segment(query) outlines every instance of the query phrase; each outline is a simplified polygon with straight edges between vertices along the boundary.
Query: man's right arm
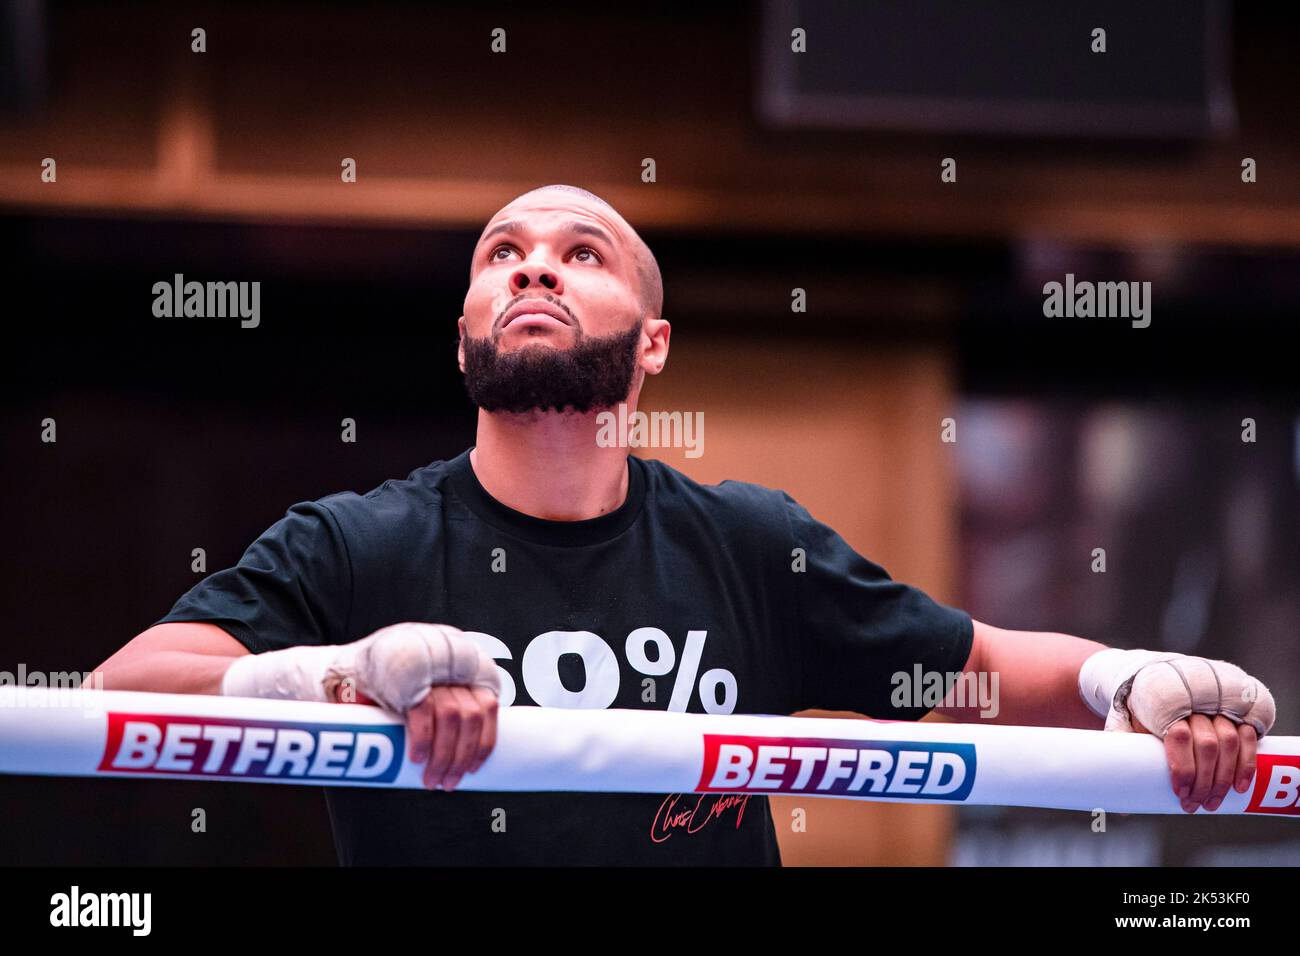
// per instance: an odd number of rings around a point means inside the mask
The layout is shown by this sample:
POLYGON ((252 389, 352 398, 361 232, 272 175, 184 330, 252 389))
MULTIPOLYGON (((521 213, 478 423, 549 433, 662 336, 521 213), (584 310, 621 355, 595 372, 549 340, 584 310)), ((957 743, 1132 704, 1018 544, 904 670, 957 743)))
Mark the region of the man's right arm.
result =
MULTIPOLYGON (((301 502, 252 543, 236 566, 209 575, 179 600, 166 619, 136 636, 100 666, 104 689, 326 702, 373 703, 406 721, 411 760, 425 764, 425 786, 453 789, 464 774, 476 771, 495 745, 500 678, 494 661, 456 627, 411 621, 392 623, 359 639, 347 629, 357 555, 349 549, 337 516, 323 502, 301 502), (215 622, 229 623, 230 632, 215 622)), ((335 503, 341 508, 352 499, 340 495, 335 503)))
POLYGON ((243 644, 217 625, 200 622, 168 622, 155 625, 134 638, 97 668, 106 690, 291 698, 306 700, 372 700, 403 719, 407 727, 411 760, 425 764, 423 779, 427 788, 455 789, 464 775, 478 770, 496 745, 499 681, 493 661, 458 629, 421 623, 394 624, 350 645, 298 646, 251 657, 243 644), (335 677, 352 684, 351 694, 340 696, 335 677))
POLYGON ((140 633, 100 665, 95 672, 102 675, 103 689, 116 690, 218 695, 222 694, 222 678, 234 660, 249 653, 246 647, 219 626, 201 622, 170 622, 155 625, 140 633))

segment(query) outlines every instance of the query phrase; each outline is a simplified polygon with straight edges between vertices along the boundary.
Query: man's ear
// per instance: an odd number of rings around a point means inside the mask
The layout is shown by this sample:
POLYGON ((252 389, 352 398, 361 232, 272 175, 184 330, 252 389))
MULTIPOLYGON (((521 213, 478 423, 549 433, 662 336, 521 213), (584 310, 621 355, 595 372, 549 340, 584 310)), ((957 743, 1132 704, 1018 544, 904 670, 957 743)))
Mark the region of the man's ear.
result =
POLYGON ((458 363, 460 371, 464 374, 465 366, 465 351, 464 347, 465 329, 465 319, 463 315, 458 319, 458 331, 459 335, 458 348, 458 363))
POLYGON ((654 318, 646 319, 643 325, 643 339, 648 338, 650 343, 642 356, 640 365, 647 374, 658 374, 664 366, 667 359, 671 329, 670 323, 665 320, 654 318))

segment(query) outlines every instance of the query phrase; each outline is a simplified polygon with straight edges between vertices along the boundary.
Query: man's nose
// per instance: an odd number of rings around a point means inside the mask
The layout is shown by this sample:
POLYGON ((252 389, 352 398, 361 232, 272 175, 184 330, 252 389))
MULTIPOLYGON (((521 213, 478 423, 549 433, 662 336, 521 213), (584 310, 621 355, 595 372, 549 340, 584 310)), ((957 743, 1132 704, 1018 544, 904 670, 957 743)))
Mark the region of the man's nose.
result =
POLYGON ((544 263, 540 262, 528 262, 520 264, 510 277, 511 292, 517 293, 529 289, 539 290, 543 289, 557 294, 562 292, 562 282, 557 272, 544 263))

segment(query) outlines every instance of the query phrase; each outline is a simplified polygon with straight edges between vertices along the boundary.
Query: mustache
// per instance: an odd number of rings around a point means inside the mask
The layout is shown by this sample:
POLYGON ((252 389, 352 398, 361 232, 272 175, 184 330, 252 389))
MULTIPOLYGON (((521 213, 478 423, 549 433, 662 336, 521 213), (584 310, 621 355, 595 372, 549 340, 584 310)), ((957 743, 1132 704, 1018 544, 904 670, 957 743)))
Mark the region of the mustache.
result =
POLYGON ((569 307, 563 302, 549 294, 539 296, 535 294, 531 295, 521 294, 504 305, 499 311, 493 322, 492 333, 496 334, 500 332, 506 316, 511 309, 521 302, 532 300, 538 300, 546 302, 564 312, 573 323, 575 328, 581 330, 581 325, 577 317, 569 307))

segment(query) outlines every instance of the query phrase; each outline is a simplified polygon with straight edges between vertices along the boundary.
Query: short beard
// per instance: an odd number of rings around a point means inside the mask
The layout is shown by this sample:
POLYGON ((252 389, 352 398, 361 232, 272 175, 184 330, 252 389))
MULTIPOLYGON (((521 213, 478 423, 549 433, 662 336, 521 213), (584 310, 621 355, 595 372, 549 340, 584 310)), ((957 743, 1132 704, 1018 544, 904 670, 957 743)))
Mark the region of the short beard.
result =
POLYGON ((576 343, 567 350, 544 345, 525 345, 511 352, 500 352, 496 339, 464 336, 465 385, 470 399, 477 407, 490 412, 516 413, 573 411, 579 414, 613 406, 628 399, 636 369, 641 330, 640 322, 630 330, 601 337, 585 337, 579 331, 576 343))

